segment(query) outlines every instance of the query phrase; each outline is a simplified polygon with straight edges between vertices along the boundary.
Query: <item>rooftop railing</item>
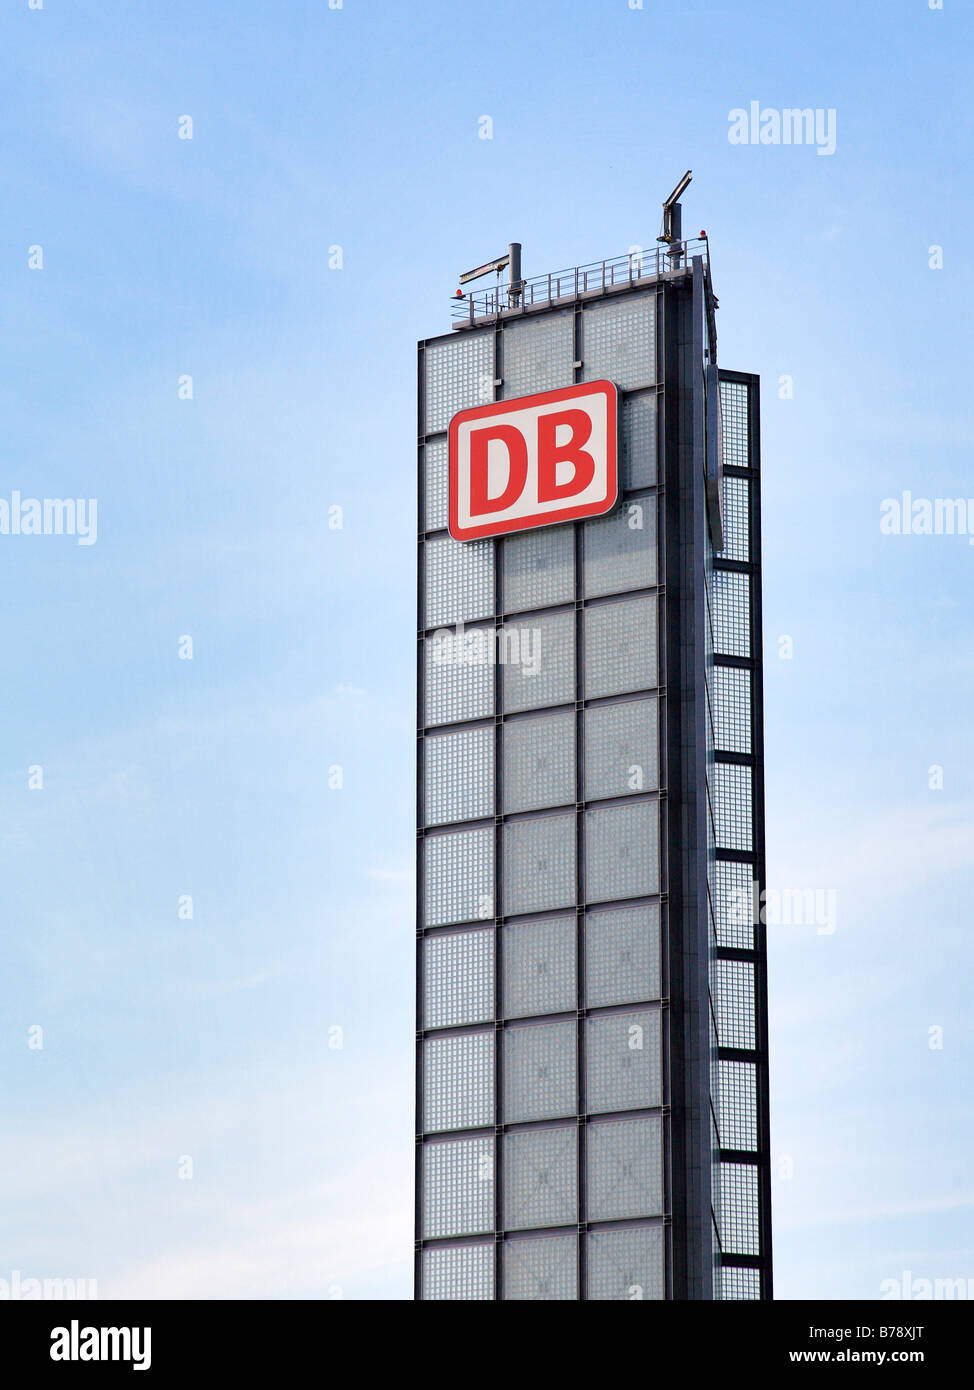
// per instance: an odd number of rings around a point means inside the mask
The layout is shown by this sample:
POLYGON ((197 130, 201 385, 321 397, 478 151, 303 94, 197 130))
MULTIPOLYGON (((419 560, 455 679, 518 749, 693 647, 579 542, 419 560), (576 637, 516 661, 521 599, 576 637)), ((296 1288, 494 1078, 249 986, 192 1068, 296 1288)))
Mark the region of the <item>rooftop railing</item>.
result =
POLYGON ((625 255, 522 280, 513 286, 503 281, 489 287, 458 294, 452 299, 454 327, 458 328, 500 315, 523 313, 537 307, 631 286, 643 281, 648 282, 672 273, 685 273, 694 257, 700 255, 708 267, 709 250, 707 238, 697 238, 670 244, 660 244, 647 248, 633 248, 625 255))

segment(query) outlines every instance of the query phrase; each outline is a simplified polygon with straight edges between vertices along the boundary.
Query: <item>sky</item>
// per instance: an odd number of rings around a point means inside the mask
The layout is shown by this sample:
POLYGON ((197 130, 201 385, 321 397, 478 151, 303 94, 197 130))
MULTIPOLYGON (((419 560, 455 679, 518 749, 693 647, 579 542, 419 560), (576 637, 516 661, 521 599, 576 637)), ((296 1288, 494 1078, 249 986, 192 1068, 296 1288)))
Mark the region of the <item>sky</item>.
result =
POLYGON ((768 884, 834 893, 834 929, 769 927, 776 1296, 878 1299, 890 1280, 974 1278, 971 901, 974 896, 974 631, 968 534, 884 534, 884 500, 971 498, 971 224, 971 0, 780 3, 380 0, 13 2, 0 16, 5 106, 0 265, 1 497, 97 499, 95 538, 0 531, 4 715, 0 725, 0 1276, 88 1278, 102 1297, 409 1299, 412 1267, 415 341, 446 331, 458 273, 522 241, 526 277, 654 244, 662 201, 687 167, 684 232, 709 232, 723 366, 762 375, 768 884), (834 145, 733 143, 734 111, 812 108, 834 123, 834 145))

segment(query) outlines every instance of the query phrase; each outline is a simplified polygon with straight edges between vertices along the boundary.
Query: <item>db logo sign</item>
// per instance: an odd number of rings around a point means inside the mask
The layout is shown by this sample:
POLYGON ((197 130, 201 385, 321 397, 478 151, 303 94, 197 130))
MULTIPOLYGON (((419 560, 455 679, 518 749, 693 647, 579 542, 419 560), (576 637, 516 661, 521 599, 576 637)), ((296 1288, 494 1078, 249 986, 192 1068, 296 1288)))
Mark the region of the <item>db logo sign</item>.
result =
POLYGON ((613 509, 617 499, 617 391, 610 381, 598 381, 461 411, 452 418, 449 431, 450 533, 459 541, 488 537, 603 514, 613 509))

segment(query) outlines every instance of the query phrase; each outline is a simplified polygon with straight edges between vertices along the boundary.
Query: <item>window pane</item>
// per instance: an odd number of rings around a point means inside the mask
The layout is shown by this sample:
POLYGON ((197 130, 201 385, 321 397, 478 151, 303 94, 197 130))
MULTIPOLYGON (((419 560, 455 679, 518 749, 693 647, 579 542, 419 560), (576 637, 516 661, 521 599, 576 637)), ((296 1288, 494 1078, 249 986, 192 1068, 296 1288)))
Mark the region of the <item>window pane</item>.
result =
POLYGON ((590 1008, 658 998, 660 991, 660 917, 658 904, 636 907, 588 912, 585 921, 585 939, 586 1005, 590 1008))
POLYGON ((575 699, 575 653, 574 612, 541 615, 518 622, 505 622, 499 637, 499 658, 502 662, 502 687, 505 713, 571 702, 575 699))
POLYGON ((429 345, 425 350, 425 433, 430 434, 446 430, 454 414, 463 409, 492 402, 494 398, 494 335, 490 329, 482 332, 461 334, 453 338, 429 345))
POLYGON ((655 686, 657 682, 656 598, 647 596, 591 606, 584 610, 584 681, 586 698, 597 698, 655 686))
POLYGON ((591 598, 651 586, 657 583, 656 518, 657 503, 655 495, 631 497, 617 510, 604 517, 583 523, 583 555, 584 597, 591 598))
POLYGON ((526 395, 573 385, 574 337, 574 313, 567 310, 505 324, 503 333, 502 352, 503 399, 510 400, 526 395))
POLYGON ((494 935, 492 927, 425 937, 423 963, 425 1027, 430 1028, 462 1025, 492 1019, 494 1014, 494 935))
POLYGON ((591 1016, 586 1021, 586 1112, 592 1114, 653 1107, 661 1104, 660 1012, 655 1009, 591 1016))
POLYGON ((574 599, 574 573, 575 535, 573 526, 553 526, 506 537, 501 544, 502 586, 502 608, 508 613, 570 602, 574 599))
POLYGON ((538 921, 523 922, 506 926, 503 931, 504 1012, 506 1017, 521 1017, 574 1010, 576 1006, 576 918, 571 916, 538 921))
POLYGON ((504 899, 503 908, 505 916, 550 910, 575 904, 576 893, 575 817, 573 813, 552 815, 508 823, 503 826, 504 861, 503 868, 504 899))
POLYGON ((481 1127, 494 1124, 494 1032, 490 1032, 427 1039, 424 1048, 424 1128, 427 1132, 481 1127))
POLYGON ((593 1123, 587 1126, 587 1220, 596 1221, 658 1215, 662 1213, 662 1122, 658 1115, 625 1120, 593 1123))
POLYGON ((578 1300, 577 1238, 573 1235, 566 1234, 540 1237, 511 1239, 505 1242, 503 1258, 503 1284, 505 1300, 539 1301, 546 1300, 578 1300))
POLYGON ((423 1300, 492 1300, 494 1296, 494 1244, 482 1243, 478 1245, 428 1248, 423 1251, 423 1300))
POLYGON ((609 1301, 659 1300, 664 1298, 663 1241, 662 1227, 648 1227, 629 1230, 590 1232, 587 1237, 588 1276, 587 1281, 588 1300, 609 1301))
POLYGON ((427 836, 424 845, 425 874, 424 881, 425 926, 447 925, 455 922, 480 920, 494 916, 493 892, 494 872, 494 833, 493 826, 427 836))
POLYGON ((493 1140, 491 1136, 428 1142, 424 1147, 424 1237, 432 1238, 481 1233, 494 1229, 494 1195, 493 1140))
POLYGON ((658 788, 658 755, 657 702, 654 698, 587 708, 584 713, 585 775, 583 793, 585 801, 621 796, 658 788))
POLYGON ((655 315, 656 291, 651 291, 643 295, 629 295, 595 304, 584 310, 582 320, 584 370, 583 381, 610 379, 624 392, 655 384, 655 315))
POLYGON ((494 814, 494 727, 489 727, 429 736, 424 741, 426 823, 430 825, 483 818, 494 814))
POLYGON ((503 768, 503 811, 509 813, 575 803, 575 719, 572 711, 550 715, 528 716, 507 722, 502 726, 503 768))
POLYGON ((423 544, 424 562, 426 627, 431 629, 482 618, 494 612, 494 542, 488 539, 461 543, 446 535, 432 538, 423 544))
POLYGON ((494 714, 494 628, 470 627, 459 638, 449 631, 426 638, 424 645, 425 717, 428 726, 488 717, 494 714))
POLYGON ((504 1031, 504 1123, 510 1124, 562 1117, 577 1112, 576 1079, 576 1030, 574 1021, 511 1026, 504 1031))
POLYGON ((577 1223, 577 1131, 573 1125, 559 1128, 507 1133, 504 1139, 504 1222, 506 1230, 557 1226, 577 1223))
POLYGON ((605 901, 652 894, 659 892, 659 806, 655 800, 589 810, 585 814, 585 894, 587 902, 605 901))

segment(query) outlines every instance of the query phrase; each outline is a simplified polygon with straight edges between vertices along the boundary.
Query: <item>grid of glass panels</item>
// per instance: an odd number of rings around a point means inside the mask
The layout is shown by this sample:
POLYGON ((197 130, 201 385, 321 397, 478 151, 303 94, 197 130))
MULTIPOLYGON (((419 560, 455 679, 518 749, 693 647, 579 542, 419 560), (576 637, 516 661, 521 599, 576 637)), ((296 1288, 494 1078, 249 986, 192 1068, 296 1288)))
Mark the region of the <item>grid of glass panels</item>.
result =
POLYGON ((425 908, 424 923, 428 927, 485 919, 494 916, 494 837, 492 828, 485 827, 428 835, 424 842, 424 871, 423 892, 425 908))
POLYGON ((429 441, 424 447, 424 482, 425 526, 427 530, 445 529, 448 524, 448 443, 446 437, 429 441))
POLYGON ((751 700, 750 696, 751 674, 747 669, 716 664, 712 669, 712 708, 714 731, 714 743, 717 750, 726 752, 751 753, 751 700))
POLYGON ((637 1002, 657 998, 660 992, 660 911, 658 902, 630 907, 589 911, 585 916, 584 939, 585 975, 585 1003, 590 1008, 637 1002))
POLYGON ((586 1127, 587 1220, 591 1221, 614 1220, 662 1214, 663 1191, 662 1120, 658 1114, 628 1119, 593 1122, 586 1127))
POLYGON ((622 416, 620 462, 620 487, 625 491, 651 486, 657 482, 657 412, 655 392, 643 392, 622 397, 622 416))
POLYGON ((749 851, 753 848, 753 812, 751 794, 752 771, 748 765, 717 762, 713 768, 712 798, 717 849, 749 851))
POLYGON ((591 1114, 655 1107, 661 1104, 660 1014, 656 1008, 591 1016, 586 1019, 586 1111, 591 1114))
POLYGON ((718 1089, 718 1115, 721 1146, 726 1149, 757 1150, 757 1085, 756 1068, 753 1063, 721 1059, 717 1064, 719 1076, 718 1089))

